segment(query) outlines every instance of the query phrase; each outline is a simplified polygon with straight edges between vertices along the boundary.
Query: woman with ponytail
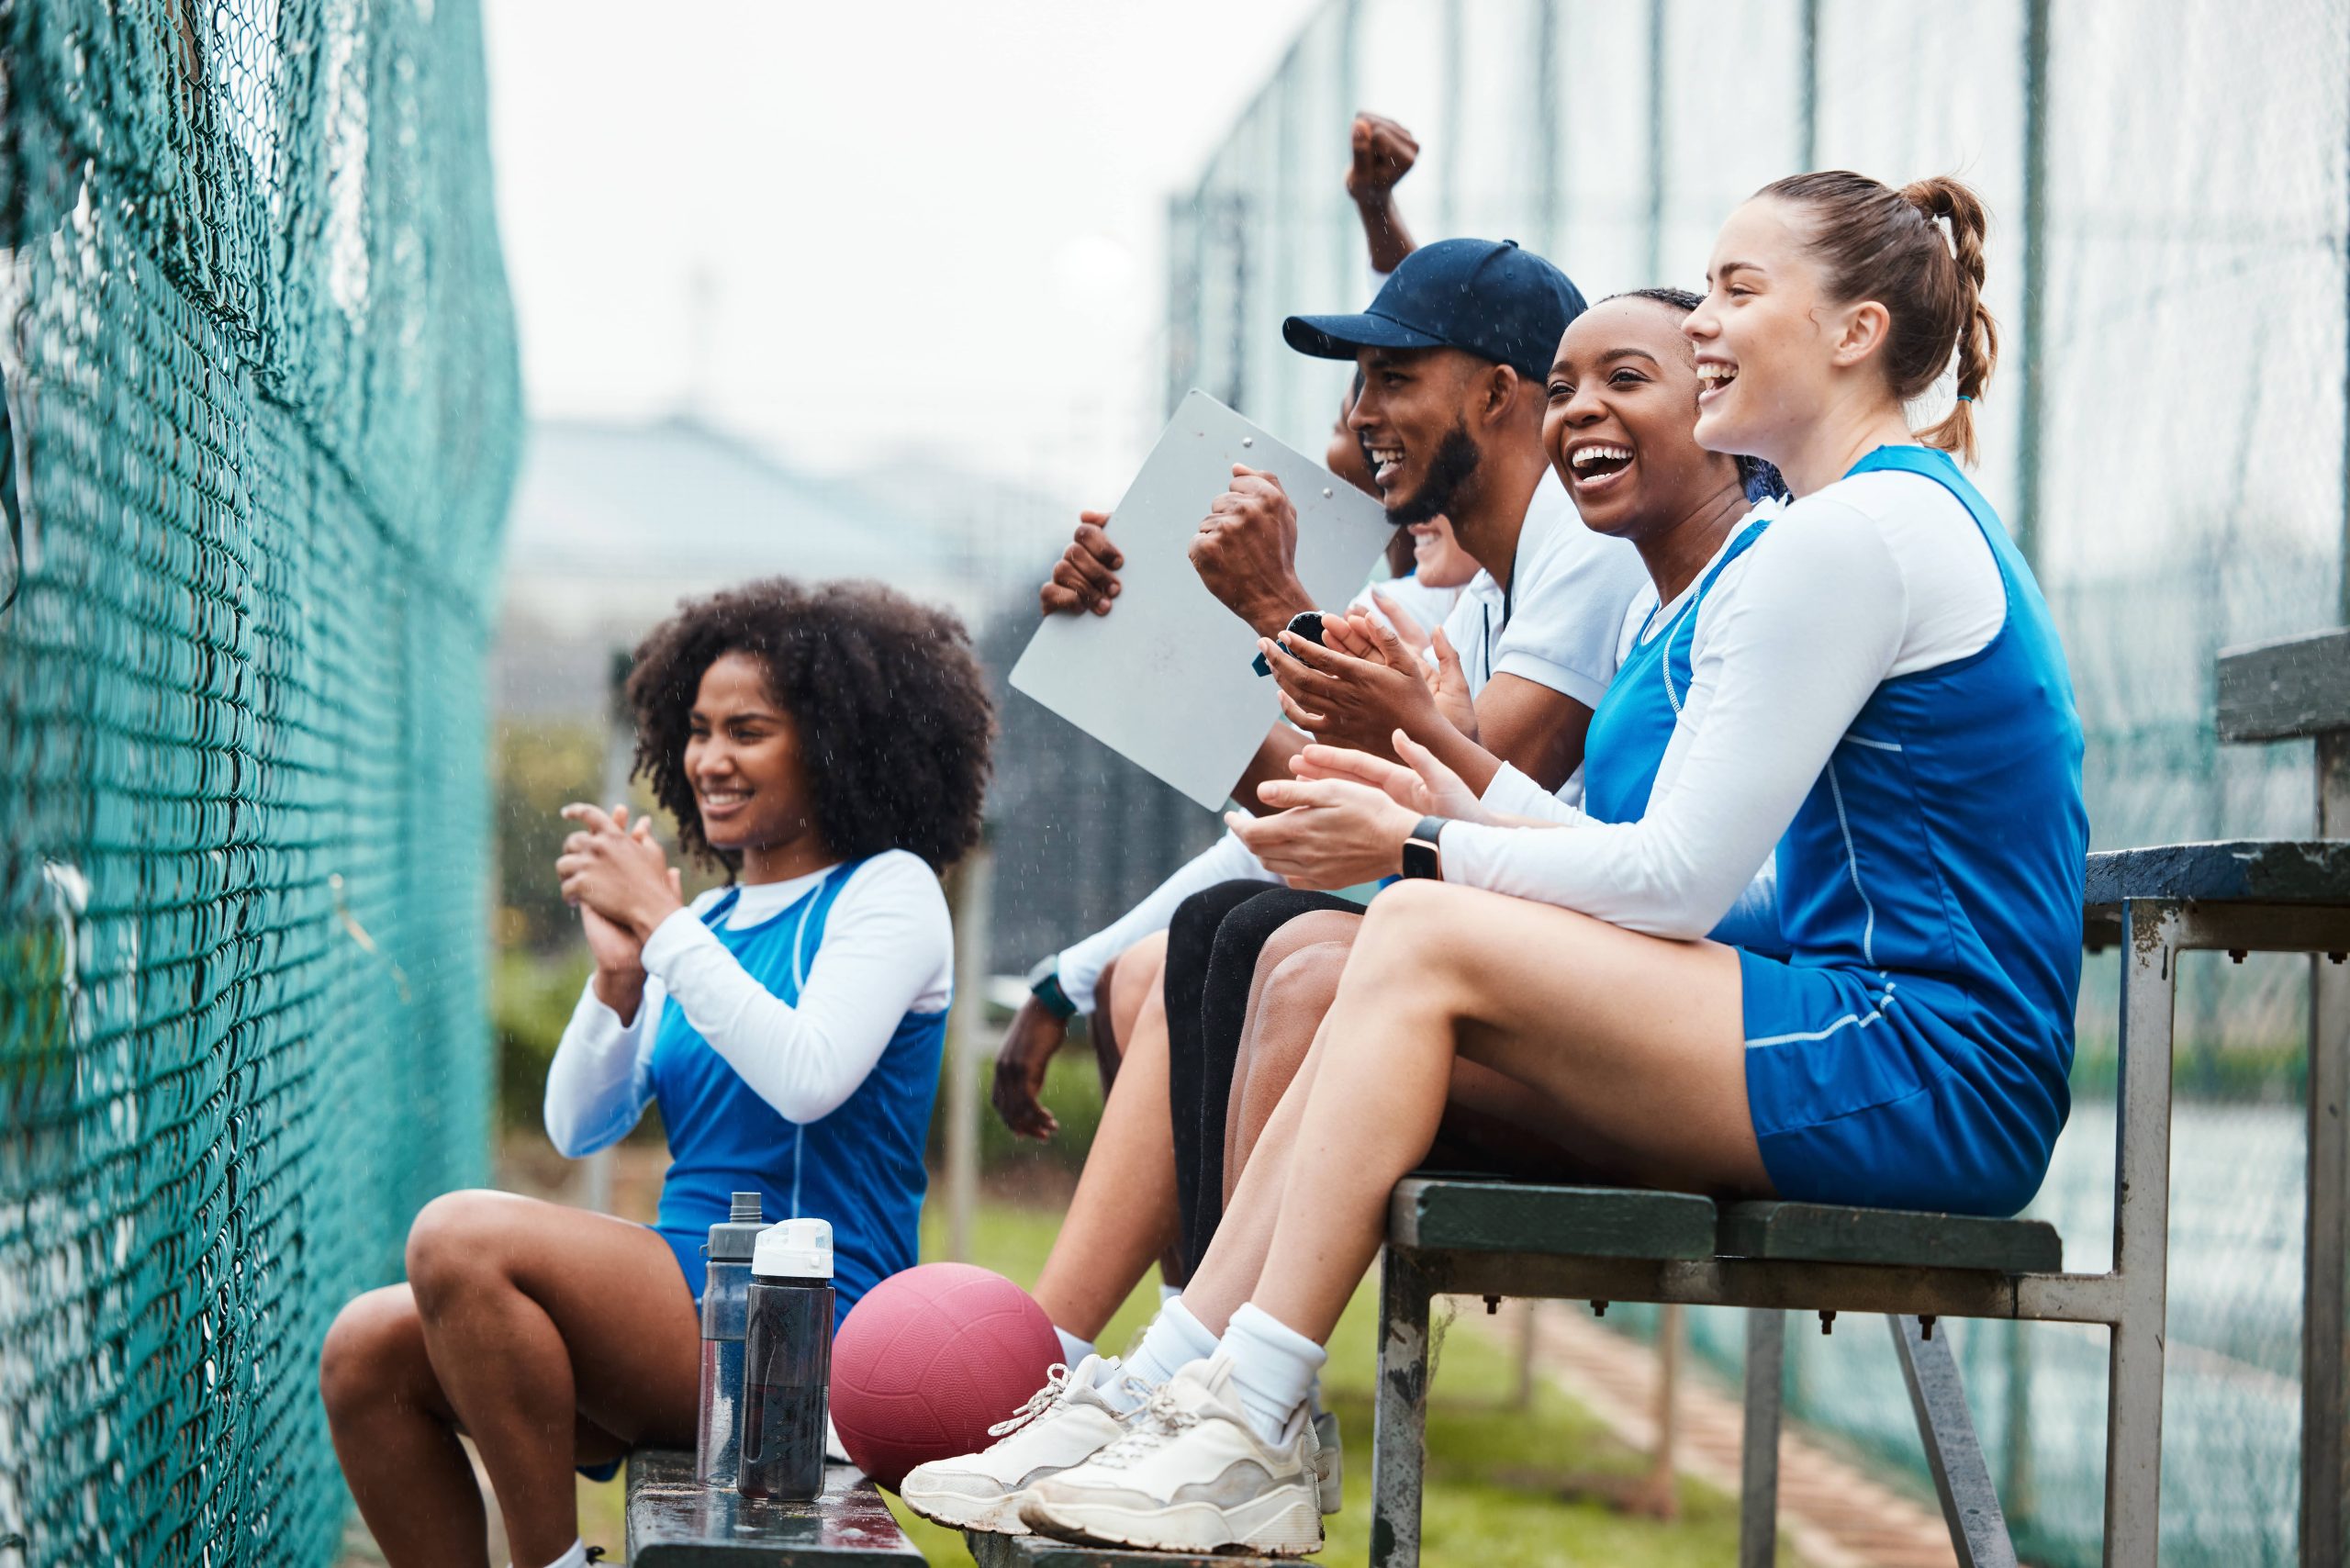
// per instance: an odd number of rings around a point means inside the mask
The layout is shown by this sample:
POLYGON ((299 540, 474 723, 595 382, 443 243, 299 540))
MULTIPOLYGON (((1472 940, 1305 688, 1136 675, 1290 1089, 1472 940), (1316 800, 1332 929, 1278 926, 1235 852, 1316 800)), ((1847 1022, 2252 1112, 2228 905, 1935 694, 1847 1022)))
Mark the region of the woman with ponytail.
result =
POLYGON ((1638 820, 1607 823, 1518 797, 1508 818, 1402 736, 1404 766, 1313 747, 1299 782, 1267 790, 1283 813, 1235 826, 1270 868, 1310 887, 1404 873, 1370 908, 1305 1066, 1281 1102, 1182 1299, 1216 1346, 1168 1381, 1124 1439, 1026 1490, 1020 1518, 1050 1534, 1184 1550, 1309 1551, 1320 1540, 1308 1392, 1328 1336, 1383 1238, 1390 1189, 1431 1147, 1457 1060, 1515 1079, 1581 1164, 1633 1183, 1712 1193, 2008 1215, 2035 1192, 2066 1114, 2087 823, 2079 789, 2080 734, 2062 650, 2033 576, 1952 454, 1972 458, 1974 409, 1991 381, 1997 334, 1981 300, 1986 212, 1965 185, 1942 178, 1896 190, 1851 173, 1780 180, 1734 212, 1717 241, 1707 297, 1684 322, 1702 379, 1697 444, 1775 464, 1793 497, 1766 532, 1723 569, 1695 615, 1673 734, 1638 820), (1763 864, 1775 860, 1782 957, 1706 939, 1763 864), (1949 375, 1956 402, 1920 431, 1905 413, 1949 375))

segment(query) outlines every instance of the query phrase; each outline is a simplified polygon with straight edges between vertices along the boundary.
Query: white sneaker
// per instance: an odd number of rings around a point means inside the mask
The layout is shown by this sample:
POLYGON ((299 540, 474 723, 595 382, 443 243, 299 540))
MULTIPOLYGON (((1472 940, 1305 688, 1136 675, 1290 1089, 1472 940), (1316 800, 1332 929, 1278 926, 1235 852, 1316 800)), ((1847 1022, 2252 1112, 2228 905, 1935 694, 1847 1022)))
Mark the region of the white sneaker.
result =
POLYGON ((1209 1553, 1237 1547, 1259 1554, 1294 1556, 1318 1551, 1323 1543, 1315 1427, 1301 1409, 1278 1444, 1267 1445, 1250 1426, 1232 1383, 1230 1358, 1222 1353, 1182 1368, 1130 1422, 1124 1436, 1085 1462, 1030 1485, 1018 1509, 1023 1522, 1039 1533, 1083 1544, 1209 1553))
POLYGON ((1018 1517, 1018 1506, 1029 1484, 1080 1463, 1108 1446, 1126 1430, 1123 1415, 1103 1394, 1120 1378, 1118 1361, 1089 1354, 1074 1371, 1056 1364, 1047 1383, 1011 1417, 988 1429, 1001 1439, 979 1452, 923 1463, 906 1475, 899 1493, 911 1510, 934 1522, 955 1528, 1010 1535, 1028 1534, 1018 1517))
POLYGON ((1337 1417, 1335 1412, 1326 1411, 1314 1417, 1313 1424, 1316 1445, 1317 1499, 1320 1513, 1329 1517, 1339 1512, 1342 1505, 1342 1452, 1337 1417))

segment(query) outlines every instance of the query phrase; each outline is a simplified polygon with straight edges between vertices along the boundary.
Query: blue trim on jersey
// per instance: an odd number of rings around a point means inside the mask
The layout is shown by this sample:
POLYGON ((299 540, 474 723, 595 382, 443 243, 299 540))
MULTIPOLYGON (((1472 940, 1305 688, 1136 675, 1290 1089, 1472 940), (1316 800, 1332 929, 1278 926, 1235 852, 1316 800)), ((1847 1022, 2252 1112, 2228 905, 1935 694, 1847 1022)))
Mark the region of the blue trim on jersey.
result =
MULTIPOLYGON (((946 1012, 910 1012, 901 1019, 877 1064, 842 1106, 806 1125, 789 1122, 756 1094, 672 1003, 661 1011, 649 1072, 672 1155, 655 1227, 670 1246, 698 1301, 707 1274, 703 1251, 710 1226, 727 1218, 733 1191, 759 1190, 769 1220, 810 1215, 831 1222, 834 1244, 836 1323, 873 1283, 917 1262, 919 1214, 927 1182, 923 1156, 943 1053, 946 1012)), ((755 925, 733 930, 723 923, 741 895, 732 889, 699 917, 747 971, 787 1004, 796 1005, 818 958, 830 912, 861 861, 836 866, 810 893, 755 925)))
POLYGON ((1851 472, 1905 471, 1940 484, 1964 505, 1991 551, 2005 589, 2007 616, 1986 646, 1965 658, 1881 682, 1836 748, 1777 847, 1780 919, 1795 957, 1783 961, 1741 950, 1748 1099, 1766 1167, 1782 1197, 2000 1215, 2015 1213, 2036 1191, 2067 1113, 2087 823, 2081 790, 2082 737, 2062 645, 2033 576, 1990 507, 1943 452, 1908 445, 1877 449, 1851 472))
MULTIPOLYGON (((1751 520, 1710 566, 1664 632, 1634 644, 1610 683, 1587 729, 1583 767, 1583 811, 1602 823, 1628 823, 1645 816, 1663 756, 1679 722, 1683 700, 1692 682, 1694 638, 1699 609, 1728 566, 1752 546, 1773 521, 1768 515, 1751 520)), ((1760 952, 1785 953, 1773 906, 1767 901, 1744 896, 1710 935, 1715 941, 1752 946, 1760 952)), ((1642 624, 1643 635, 1662 610, 1660 605, 1642 624)))
MULTIPOLYGON (((1652 638, 1637 641, 1617 669, 1587 727, 1584 756, 1583 811, 1596 821, 1612 823, 1637 822, 1646 812, 1657 773, 1679 718, 1683 696, 1690 685, 1692 651, 1698 610, 1724 570, 1759 539, 1772 521, 1766 516, 1749 522, 1705 573, 1668 628, 1652 638)), ((1642 636, 1662 608, 1659 606, 1642 624, 1642 636)))

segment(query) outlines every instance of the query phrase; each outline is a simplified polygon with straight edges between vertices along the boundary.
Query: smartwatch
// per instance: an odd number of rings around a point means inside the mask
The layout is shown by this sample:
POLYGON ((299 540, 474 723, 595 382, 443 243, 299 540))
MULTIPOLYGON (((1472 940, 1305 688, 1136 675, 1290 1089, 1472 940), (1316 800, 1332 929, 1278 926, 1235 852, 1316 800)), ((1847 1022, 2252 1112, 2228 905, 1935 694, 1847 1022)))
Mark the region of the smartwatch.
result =
POLYGON ((1432 815, 1420 818, 1402 847, 1402 877, 1408 879, 1442 879, 1439 837, 1442 830, 1451 819, 1432 815))
MULTIPOLYGON (((1286 624, 1284 630, 1317 645, 1326 645, 1323 627, 1325 616, 1319 610, 1311 610, 1294 614, 1286 624)), ((1270 676, 1270 665, 1261 649, 1254 657, 1251 666, 1259 677, 1270 676)))
POLYGON ((1054 1017, 1064 1022, 1071 1018, 1077 1010, 1062 988, 1058 972, 1058 954, 1043 958, 1025 977, 1030 991, 1054 1017))

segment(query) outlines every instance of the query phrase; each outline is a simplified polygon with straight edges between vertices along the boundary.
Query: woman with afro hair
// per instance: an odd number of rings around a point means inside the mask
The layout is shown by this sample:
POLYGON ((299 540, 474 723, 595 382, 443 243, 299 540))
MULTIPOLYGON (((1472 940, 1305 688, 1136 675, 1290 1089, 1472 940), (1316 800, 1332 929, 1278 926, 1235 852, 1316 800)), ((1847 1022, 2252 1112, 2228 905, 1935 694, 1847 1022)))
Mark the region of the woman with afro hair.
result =
POLYGON ((982 678, 960 622, 872 583, 801 584, 776 577, 686 603, 639 646, 628 688, 639 734, 635 770, 675 820, 683 850, 728 872, 727 885, 688 903, 645 820, 580 804, 557 868, 596 964, 547 1076, 545 1124, 556 1148, 575 1158, 614 1143, 657 1104, 672 1154, 654 1228, 501 1193, 449 1193, 426 1205, 409 1232, 407 1282, 365 1294, 344 1308, 328 1337, 320 1378, 337 1450, 362 1513, 391 1565, 487 1563, 485 1506, 457 1434, 471 1436, 498 1501, 516 1564, 582 1565, 572 1469, 610 1466, 633 1446, 690 1444, 696 1426, 704 1240, 737 1190, 760 1192, 767 1219, 810 1214, 833 1225, 838 1311, 915 1260, 925 1144, 950 993, 953 938, 937 874, 977 842, 994 724, 982 678))

